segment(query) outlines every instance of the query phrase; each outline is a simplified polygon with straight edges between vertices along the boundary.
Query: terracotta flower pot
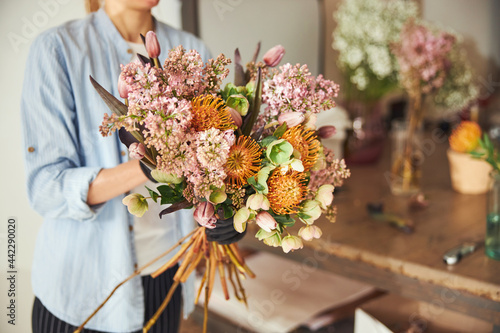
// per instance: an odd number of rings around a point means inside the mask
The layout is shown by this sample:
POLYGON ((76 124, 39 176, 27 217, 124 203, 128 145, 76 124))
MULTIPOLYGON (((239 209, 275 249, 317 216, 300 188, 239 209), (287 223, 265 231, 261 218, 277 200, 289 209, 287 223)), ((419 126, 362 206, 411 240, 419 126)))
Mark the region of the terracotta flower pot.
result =
POLYGON ((452 186, 455 191, 464 194, 481 194, 485 193, 490 189, 491 183, 489 175, 493 168, 485 161, 472 158, 469 154, 463 153, 459 153, 449 149, 447 153, 450 166, 450 173, 452 186))

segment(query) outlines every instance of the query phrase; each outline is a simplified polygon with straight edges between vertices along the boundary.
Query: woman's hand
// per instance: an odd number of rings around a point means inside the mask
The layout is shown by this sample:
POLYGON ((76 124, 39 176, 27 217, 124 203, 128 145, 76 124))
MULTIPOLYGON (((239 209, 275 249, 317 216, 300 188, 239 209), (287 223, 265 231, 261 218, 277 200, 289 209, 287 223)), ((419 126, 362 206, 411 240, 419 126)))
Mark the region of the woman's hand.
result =
POLYGON ((117 196, 127 192, 140 185, 146 182, 148 179, 141 169, 139 160, 132 160, 111 168, 101 170, 89 186, 89 189, 87 197, 87 204, 90 206, 103 203, 117 196))

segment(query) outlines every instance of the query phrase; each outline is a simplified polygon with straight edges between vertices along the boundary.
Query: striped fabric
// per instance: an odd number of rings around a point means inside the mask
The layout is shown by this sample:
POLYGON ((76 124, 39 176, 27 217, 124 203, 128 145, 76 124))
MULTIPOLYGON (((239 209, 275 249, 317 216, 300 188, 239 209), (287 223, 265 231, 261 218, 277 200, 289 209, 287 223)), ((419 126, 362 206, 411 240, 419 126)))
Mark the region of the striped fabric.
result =
MULTIPOLYGON (((118 97, 117 82, 121 65, 130 61, 129 47, 103 9, 80 20, 72 21, 44 32, 33 41, 28 58, 22 95, 21 110, 28 198, 32 207, 44 218, 37 237, 34 254, 31 279, 33 292, 50 312, 67 323, 78 325, 95 308, 117 283, 133 273, 137 263, 134 243, 133 220, 122 201, 123 195, 97 206, 88 206, 86 202, 89 185, 102 168, 111 168, 127 160, 126 148, 115 135, 105 138, 100 135, 98 129, 104 113, 111 113, 90 83, 90 74, 106 89, 118 97)), ((131 332, 141 329, 144 300, 140 277, 136 277, 124 286, 88 324, 89 329, 110 332, 131 332)), ((156 32, 163 51, 161 58, 166 58, 168 50, 181 44, 187 49, 198 49, 206 62, 210 53, 202 42, 191 35, 156 21, 156 32)), ((170 231, 161 236, 162 252, 168 249, 193 228, 192 212, 186 210, 163 218, 159 223, 165 224, 170 231)), ((184 286, 184 314, 193 310, 194 286, 187 282, 184 286)))
MULTIPOLYGON (((173 277, 178 267, 178 265, 168 270, 154 280, 151 276, 142 276, 142 282, 145 298, 145 313, 144 324, 149 320, 160 306, 173 282, 173 277)), ((38 298, 35 298, 32 315, 32 333, 71 333, 78 328, 59 319, 47 310, 43 305, 38 298)), ((181 309, 181 286, 179 285, 170 302, 155 324, 149 332, 154 333, 176 333, 179 329, 181 309)), ((82 333, 104 333, 101 331, 84 329, 82 333)), ((136 331, 139 333, 143 331, 136 331)))

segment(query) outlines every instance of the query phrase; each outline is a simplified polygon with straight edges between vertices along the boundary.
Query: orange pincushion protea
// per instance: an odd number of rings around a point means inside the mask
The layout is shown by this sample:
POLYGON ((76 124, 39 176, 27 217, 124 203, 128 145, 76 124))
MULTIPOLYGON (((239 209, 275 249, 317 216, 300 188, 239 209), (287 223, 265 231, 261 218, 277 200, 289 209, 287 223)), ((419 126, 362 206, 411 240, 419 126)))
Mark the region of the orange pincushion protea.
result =
POLYGON ((267 182, 268 186, 268 192, 267 197, 269 201, 271 209, 276 213, 281 215, 284 214, 293 214, 298 212, 298 205, 304 200, 307 193, 306 178, 306 173, 289 170, 283 174, 279 167, 272 172, 267 182))
POLYGON ((231 148, 224 169, 227 175, 226 182, 228 184, 241 186, 247 184, 247 179, 253 176, 258 172, 260 167, 262 150, 258 143, 254 140, 247 136, 240 136, 235 144, 231 148))
POLYGON ((315 164, 317 160, 320 147, 320 143, 317 139, 314 131, 309 130, 305 130, 302 126, 297 126, 290 128, 283 134, 282 138, 288 141, 293 147, 295 149, 300 152, 301 156, 301 160, 306 172, 315 164))
POLYGON ((475 149, 478 145, 481 134, 481 129, 477 123, 472 121, 462 121, 456 129, 452 133, 449 139, 450 147, 453 150, 457 152, 466 153, 470 152, 475 149))
POLYGON ((222 99, 211 95, 202 95, 192 100, 193 118, 192 123, 196 131, 203 131, 212 128, 216 128, 222 130, 226 130, 234 128, 234 124, 230 112, 222 99))

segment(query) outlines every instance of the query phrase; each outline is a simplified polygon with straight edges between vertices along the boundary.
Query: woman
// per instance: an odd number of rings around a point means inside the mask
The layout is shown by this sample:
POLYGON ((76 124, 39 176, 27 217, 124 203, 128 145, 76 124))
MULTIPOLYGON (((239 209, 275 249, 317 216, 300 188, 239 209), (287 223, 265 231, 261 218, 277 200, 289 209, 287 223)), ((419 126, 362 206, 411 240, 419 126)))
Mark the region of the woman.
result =
MULTIPOLYGON (((90 74, 107 90, 118 97, 117 84, 121 64, 127 64, 141 41, 140 36, 150 30, 155 30, 164 51, 181 44, 187 49, 197 49, 205 62, 209 57, 209 52, 203 43, 190 34, 176 30, 154 19, 150 12, 159 0, 106 0, 104 7, 80 20, 70 22, 42 33, 31 45, 25 76, 21 107, 23 125, 28 193, 31 206, 45 218, 38 235, 32 270, 32 285, 35 296, 32 319, 33 332, 71 332, 85 320, 118 283, 134 272, 141 260, 151 254, 164 252, 192 228, 190 211, 156 222, 154 232, 141 224, 140 232, 134 231, 134 221, 121 201, 125 193, 145 183, 147 179, 137 161, 128 161, 125 146, 120 143, 117 135, 105 138, 101 137, 98 130, 103 114, 109 111, 89 82, 90 74)), ((131 332, 140 331, 145 321, 150 318, 165 296, 175 272, 175 267, 154 280, 147 276, 136 278, 123 285, 108 302, 86 326, 86 332, 131 332)), ((175 332, 179 329, 180 296, 177 292, 159 323, 154 326, 154 332, 175 332)), ((185 300, 184 305, 192 307, 192 300, 185 300)), ((192 292, 191 288, 183 288, 185 295, 192 292)))

